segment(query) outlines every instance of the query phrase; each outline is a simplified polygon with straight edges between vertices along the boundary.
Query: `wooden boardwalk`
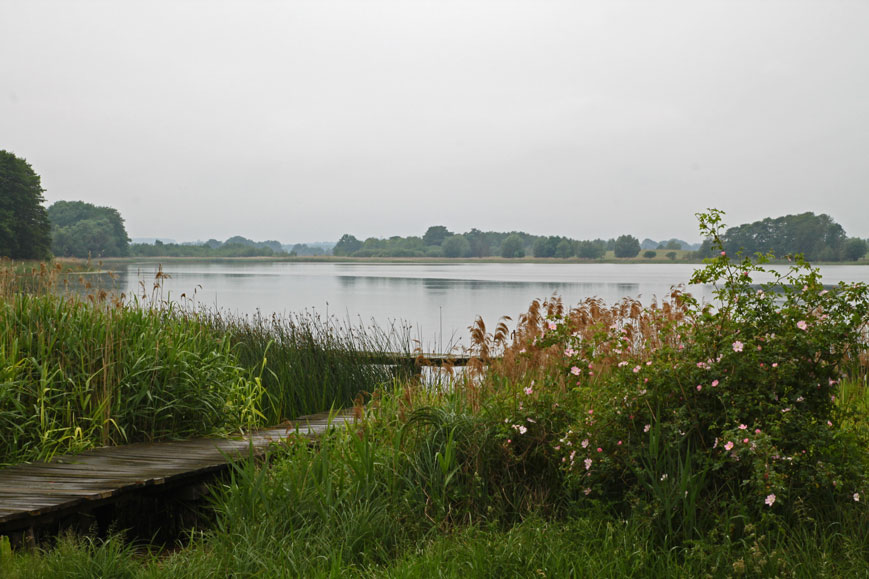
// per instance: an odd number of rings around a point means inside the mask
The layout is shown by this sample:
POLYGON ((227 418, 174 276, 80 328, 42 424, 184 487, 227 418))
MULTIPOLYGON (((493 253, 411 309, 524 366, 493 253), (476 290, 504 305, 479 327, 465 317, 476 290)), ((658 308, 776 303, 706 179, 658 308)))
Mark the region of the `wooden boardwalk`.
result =
MULTIPOLYGON (((328 413, 301 418, 288 425, 260 430, 249 435, 226 439, 210 438, 133 444, 122 446, 97 448, 78 455, 58 456, 49 462, 18 465, 0 470, 0 535, 21 533, 50 520, 56 520, 79 510, 91 510, 122 496, 160 487, 166 488, 194 483, 204 476, 226 468, 229 458, 247 455, 252 447, 256 454, 263 454, 270 443, 281 440, 294 431, 311 437, 320 434, 330 426, 328 413)), ((345 411, 333 417, 332 426, 353 421, 352 411, 345 411)))

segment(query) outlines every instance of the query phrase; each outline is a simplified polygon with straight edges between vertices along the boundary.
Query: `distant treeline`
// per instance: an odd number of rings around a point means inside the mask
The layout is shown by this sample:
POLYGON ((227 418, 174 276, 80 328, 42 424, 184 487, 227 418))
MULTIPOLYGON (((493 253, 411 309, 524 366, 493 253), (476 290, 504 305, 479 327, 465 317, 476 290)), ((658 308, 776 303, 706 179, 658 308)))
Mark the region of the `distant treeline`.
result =
POLYGON ((273 240, 258 242, 239 236, 234 236, 222 242, 215 239, 210 239, 203 243, 190 244, 164 243, 158 240, 152 244, 140 243, 132 244, 130 248, 130 255, 138 257, 244 257, 255 257, 284 256, 288 255, 280 242, 273 240))
MULTIPOLYGON (((816 215, 810 211, 796 215, 789 215, 777 218, 769 218, 727 229, 723 237, 725 250, 731 254, 742 253, 749 256, 759 253, 765 254, 770 253, 779 258, 791 255, 801 254, 809 261, 854 261, 862 258, 867 252, 867 241, 856 237, 848 237, 842 227, 826 214, 816 215)), ((698 252, 698 257, 708 257, 713 253, 711 240, 705 240, 698 252)))
MULTIPOLYGON (((465 233, 452 233, 444 225, 430 226, 423 236, 395 236, 384 239, 370 237, 363 241, 350 234, 343 235, 333 249, 333 254, 337 256, 366 257, 416 257, 479 258, 497 256, 510 259, 531 256, 539 258, 567 258, 599 259, 605 256, 607 251, 613 251, 616 257, 636 257, 642 248, 639 240, 630 234, 611 239, 578 240, 560 236, 539 236, 519 231, 509 232, 481 231, 475 228, 465 233)), ((673 250, 687 249, 689 245, 685 242, 673 239, 660 244, 660 249, 673 250)))

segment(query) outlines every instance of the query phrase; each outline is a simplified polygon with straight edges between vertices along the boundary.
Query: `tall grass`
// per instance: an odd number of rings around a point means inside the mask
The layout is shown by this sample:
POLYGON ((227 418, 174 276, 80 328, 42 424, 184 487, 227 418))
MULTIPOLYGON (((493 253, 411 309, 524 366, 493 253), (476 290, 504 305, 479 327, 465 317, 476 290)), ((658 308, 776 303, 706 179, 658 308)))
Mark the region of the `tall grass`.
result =
POLYGON ((227 337, 218 337, 194 317, 180 315, 171 308, 159 310, 128 307, 115 303, 93 303, 52 295, 19 294, 0 302, 0 373, 4 386, 0 394, 0 463, 49 458, 53 453, 75 451, 96 445, 116 444, 169 437, 187 437, 240 427, 248 380, 246 371, 238 364, 227 337))
POLYGON ((284 315, 237 317, 205 311, 202 319, 215 334, 230 336, 233 350, 242 366, 255 369, 264 393, 261 409, 266 422, 275 423, 302 415, 336 408, 352 406, 359 395, 369 394, 393 381, 394 370, 393 366, 370 364, 368 360, 372 352, 402 352, 409 356, 409 340, 406 333, 393 329, 387 332, 376 327, 357 327, 307 312, 284 315))
POLYGON ((370 392, 392 381, 392 369, 365 363, 369 351, 410 350, 395 334, 342 326, 308 314, 266 318, 229 317, 211 311, 199 311, 163 298, 162 281, 168 276, 159 270, 151 290, 143 283, 141 296, 131 299, 102 292, 87 294, 87 281, 74 291, 61 285, 60 269, 44 266, 33 268, 8 267, 0 269, 0 437, 0 464, 47 459, 56 453, 76 452, 90 447, 159 439, 192 437, 276 423, 297 416, 351 405, 361 393, 370 392))

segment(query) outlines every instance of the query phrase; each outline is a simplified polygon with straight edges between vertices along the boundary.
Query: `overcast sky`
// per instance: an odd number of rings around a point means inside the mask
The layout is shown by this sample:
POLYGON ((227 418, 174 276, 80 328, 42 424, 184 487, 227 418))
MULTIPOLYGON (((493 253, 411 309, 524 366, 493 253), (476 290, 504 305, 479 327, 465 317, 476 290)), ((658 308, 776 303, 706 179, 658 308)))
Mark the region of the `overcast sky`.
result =
POLYGON ((334 1, 0 0, 0 147, 27 159, 41 176, 47 201, 80 200, 119 209, 131 237, 163 237, 190 240, 236 235, 287 242, 334 240, 347 231, 359 237, 422 234, 428 225, 441 224, 458 233, 473 228, 592 238, 630 233, 638 237, 698 239, 694 213, 709 206, 724 209, 729 225, 797 212, 829 213, 850 235, 869 236, 869 1, 776 1, 456 0, 334 1))

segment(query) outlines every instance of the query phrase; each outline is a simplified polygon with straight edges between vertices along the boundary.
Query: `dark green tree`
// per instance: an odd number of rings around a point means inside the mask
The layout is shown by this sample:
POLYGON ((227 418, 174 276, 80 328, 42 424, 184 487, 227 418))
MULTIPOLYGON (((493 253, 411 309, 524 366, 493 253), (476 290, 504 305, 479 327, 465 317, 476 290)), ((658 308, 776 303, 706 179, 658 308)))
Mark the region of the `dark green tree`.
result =
POLYGON ((451 258, 465 257, 469 257, 471 253, 471 244, 463 235, 459 234, 448 237, 442 242, 441 246, 444 256, 451 258))
POLYGON ((861 259, 867 252, 867 243, 863 239, 857 238, 850 238, 843 244, 843 259, 851 261, 855 261, 861 259))
POLYGON ((348 234, 344 234, 339 240, 333 248, 332 253, 336 256, 349 256, 360 250, 362 246, 362 242, 352 235, 348 234))
POLYGON ((615 257, 620 258, 630 258, 635 257, 639 254, 641 247, 638 239, 630 235, 621 235, 615 240, 614 249, 615 257))
POLYGON ((52 229, 52 249, 56 255, 71 257, 116 257, 129 255, 129 239, 124 225, 124 221, 117 210, 109 207, 100 207, 81 201, 57 201, 47 211, 52 229))
POLYGON ((44 201, 40 178, 26 161, 5 150, 0 150, 0 256, 16 259, 45 259, 50 257, 51 235, 51 227, 46 210, 42 205, 44 201))
POLYGON ((525 256, 525 250, 523 241, 521 235, 514 233, 508 236, 501 245, 501 256, 505 258, 521 258, 525 256))
POLYGON ((429 227, 423 237, 423 242, 428 246, 435 245, 440 246, 446 238, 453 234, 444 226, 438 225, 429 227))
POLYGON ((599 259, 605 255, 606 249, 606 242, 602 240, 585 240, 577 242, 577 256, 584 259, 599 259))
POLYGON ((560 238, 556 236, 545 237, 541 236, 535 240, 532 249, 534 257, 550 258, 555 256, 556 251, 560 238))
POLYGON ((561 238, 556 247, 555 257, 559 258, 564 259, 572 257, 575 253, 575 244, 569 240, 565 238, 561 238))

